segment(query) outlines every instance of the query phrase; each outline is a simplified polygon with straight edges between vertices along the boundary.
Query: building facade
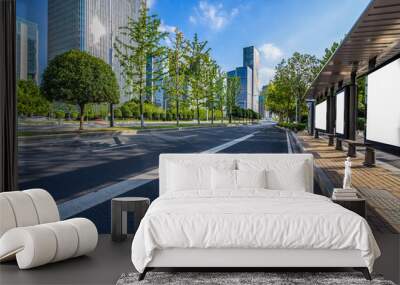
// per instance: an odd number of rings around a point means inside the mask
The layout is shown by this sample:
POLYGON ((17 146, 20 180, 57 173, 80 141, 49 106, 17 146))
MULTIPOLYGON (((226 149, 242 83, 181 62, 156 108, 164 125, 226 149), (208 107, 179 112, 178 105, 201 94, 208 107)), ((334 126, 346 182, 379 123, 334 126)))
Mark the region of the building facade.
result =
POLYGON ((240 92, 236 99, 236 103, 240 108, 247 109, 252 109, 252 70, 250 67, 246 66, 244 67, 239 67, 232 71, 229 71, 227 74, 228 77, 238 77, 240 80, 240 92))
MULTIPOLYGON (((50 60, 57 55, 72 49, 76 49, 86 51, 92 55, 102 59, 111 65, 117 77, 121 91, 121 102, 128 101, 130 98, 125 91, 124 80, 121 74, 121 68, 119 62, 115 57, 113 45, 115 38, 118 34, 119 27, 127 25, 128 17, 137 18, 139 10, 140 0, 67 0, 53 0, 48 2, 48 59, 50 60)), ((123 41, 129 39, 118 36, 123 41)))
POLYGON ((162 75, 163 71, 163 67, 161 59, 159 58, 148 57, 146 65, 146 87, 147 89, 146 100, 153 103, 155 105, 164 109, 166 108, 166 102, 164 102, 164 92, 162 88, 163 80, 162 75))
POLYGON ((260 105, 259 101, 260 95, 258 87, 259 81, 258 82, 259 59, 259 51, 253 46, 243 48, 243 67, 238 67, 234 70, 228 72, 227 75, 228 77, 232 77, 236 76, 240 78, 241 91, 236 101, 238 106, 245 109, 251 109, 256 112, 260 112, 260 105))
POLYGON ((16 74, 17 80, 27 80, 29 79, 39 83, 39 40, 38 25, 35 23, 18 17, 16 23, 16 74))
POLYGON ((260 95, 259 88, 259 77, 258 77, 260 62, 259 55, 259 51, 253 46, 248 46, 250 47, 245 47, 243 50, 243 66, 247 66, 251 68, 252 70, 252 77, 251 90, 252 88, 251 94, 252 92, 251 101, 251 109, 256 112, 260 111, 259 110, 259 93, 260 95))

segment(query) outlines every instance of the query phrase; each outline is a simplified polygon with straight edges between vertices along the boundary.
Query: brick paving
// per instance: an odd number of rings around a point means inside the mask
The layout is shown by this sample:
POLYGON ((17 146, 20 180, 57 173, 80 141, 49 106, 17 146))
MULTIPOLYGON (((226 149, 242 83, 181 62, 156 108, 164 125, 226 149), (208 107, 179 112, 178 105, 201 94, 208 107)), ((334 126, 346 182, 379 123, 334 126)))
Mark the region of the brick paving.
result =
MULTIPOLYGON (((400 175, 393 172, 378 165, 374 168, 363 166, 364 156, 359 154, 356 158, 352 158, 352 185, 366 198, 368 207, 374 211, 399 234, 400 232, 400 175)), ((299 134, 298 138, 303 145, 304 152, 313 153, 316 166, 321 168, 335 187, 342 187, 344 171, 344 163, 346 156, 346 152, 335 150, 335 146, 328 146, 327 140, 322 138, 316 139, 311 136, 299 134)))

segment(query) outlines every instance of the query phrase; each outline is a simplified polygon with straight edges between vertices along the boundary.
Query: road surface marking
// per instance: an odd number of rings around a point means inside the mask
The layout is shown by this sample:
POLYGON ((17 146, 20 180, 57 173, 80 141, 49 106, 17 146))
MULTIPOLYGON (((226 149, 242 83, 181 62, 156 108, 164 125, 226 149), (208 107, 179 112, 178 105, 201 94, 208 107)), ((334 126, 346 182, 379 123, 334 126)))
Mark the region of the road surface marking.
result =
MULTIPOLYGON (((125 193, 131 191, 152 181, 158 179, 158 167, 154 169, 144 173, 127 178, 123 181, 97 190, 70 200, 58 204, 61 219, 65 219, 77 215, 77 214, 100 204, 125 193)), ((229 147, 248 139, 258 132, 254 132, 250 134, 240 138, 235 139, 231 141, 210 149, 202 152, 203 153, 216 153, 229 147)), ((97 150, 98 151, 103 151, 111 149, 107 149, 97 150)), ((129 145, 125 145, 120 147, 131 146, 129 145)), ((113 147, 112 149, 114 149, 118 147, 113 147)))
POLYGON ((292 153, 292 149, 289 137, 288 131, 286 129, 286 135, 287 143, 288 153, 290 154, 292 153))
POLYGON ((216 153, 220 151, 230 147, 241 142, 250 138, 254 136, 254 135, 259 132, 254 132, 246 136, 239 138, 233 140, 224 144, 218 146, 202 152, 203 153, 216 153))
POLYGON ((128 147, 138 145, 136 144, 126 144, 124 145, 113 145, 109 147, 104 149, 100 149, 92 150, 92 152, 102 152, 111 150, 116 149, 128 147))
POLYGON ((111 199, 134 189, 150 182, 158 178, 158 168, 132 177, 130 177, 123 181, 103 188, 98 190, 67 201, 57 205, 60 213, 61 219, 65 219, 98 205, 111 199))

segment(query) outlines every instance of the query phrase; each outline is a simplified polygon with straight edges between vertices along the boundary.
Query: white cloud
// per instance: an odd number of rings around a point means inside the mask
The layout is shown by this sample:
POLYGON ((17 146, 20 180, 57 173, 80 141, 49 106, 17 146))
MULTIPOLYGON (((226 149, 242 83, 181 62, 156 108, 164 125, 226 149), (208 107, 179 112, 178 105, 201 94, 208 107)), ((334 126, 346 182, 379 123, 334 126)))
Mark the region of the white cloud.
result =
POLYGON ((225 9, 224 8, 222 3, 214 4, 209 3, 206 1, 200 1, 198 5, 194 10, 194 14, 189 16, 189 20, 192 24, 196 24, 200 23, 209 27, 214 30, 219 30, 226 26, 234 17, 238 15, 239 11, 239 8, 234 8, 230 11, 225 9))
POLYGON ((263 67, 259 69, 259 89, 263 88, 261 87, 269 83, 273 78, 275 74, 275 69, 270 67, 263 67))
POLYGON ((158 30, 161 32, 165 32, 174 33, 176 29, 176 27, 175 26, 171 26, 167 25, 163 22, 161 20, 161 23, 158 30))
POLYGON ((191 15, 190 17, 189 15, 189 21, 194 24, 198 23, 197 22, 196 18, 195 17, 191 15))
POLYGON ((156 0, 146 0, 147 4, 146 2, 146 5, 148 9, 152 8, 155 4, 156 0))
POLYGON ((259 49, 263 57, 266 61, 275 61, 279 60, 283 57, 284 53, 283 52, 280 48, 276 46, 272 43, 265 43, 259 47, 259 49))

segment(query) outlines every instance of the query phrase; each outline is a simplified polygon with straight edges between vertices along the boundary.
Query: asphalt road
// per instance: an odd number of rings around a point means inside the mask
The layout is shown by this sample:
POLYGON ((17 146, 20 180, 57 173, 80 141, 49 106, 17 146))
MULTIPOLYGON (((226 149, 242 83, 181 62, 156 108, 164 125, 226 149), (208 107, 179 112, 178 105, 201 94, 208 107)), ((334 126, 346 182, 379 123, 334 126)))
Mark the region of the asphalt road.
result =
MULTIPOLYGON (((158 157, 160 153, 182 153, 201 152, 250 134, 255 135, 246 140, 220 151, 222 153, 288 153, 287 137, 285 132, 271 125, 255 125, 249 126, 187 130, 149 133, 127 136, 121 135, 117 136, 103 135, 86 138, 63 138, 27 141, 19 144, 19 171, 20 189, 33 188, 37 187, 47 189, 59 203, 125 180, 129 177, 146 172, 158 167, 158 157)), ((77 216, 90 218, 97 225, 99 232, 104 233, 110 232, 110 200, 80 213, 77 216)), ((152 200, 158 196, 158 180, 155 180, 120 196, 141 196, 148 197, 152 200)))

